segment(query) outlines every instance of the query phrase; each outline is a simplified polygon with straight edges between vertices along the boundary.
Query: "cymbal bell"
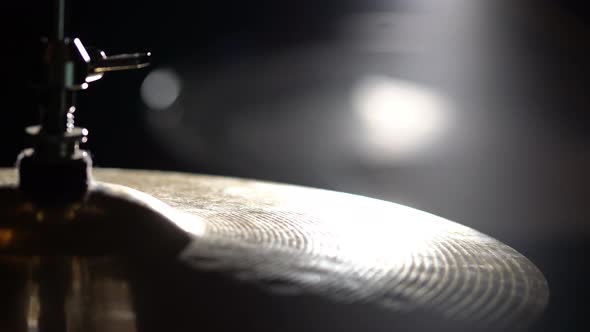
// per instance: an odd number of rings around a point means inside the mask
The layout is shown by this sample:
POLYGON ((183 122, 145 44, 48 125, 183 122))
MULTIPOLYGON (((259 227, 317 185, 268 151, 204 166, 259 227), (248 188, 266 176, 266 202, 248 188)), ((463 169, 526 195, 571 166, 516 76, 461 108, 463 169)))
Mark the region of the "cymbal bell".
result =
MULTIPOLYGON (((105 238, 111 236, 126 244, 125 250, 105 255, 118 258, 105 265, 96 253, 69 254, 67 263, 51 261, 48 265, 71 275, 63 285, 65 302, 88 297, 89 291, 95 299, 85 315, 68 314, 87 328, 108 328, 114 331, 175 331, 206 328, 218 331, 277 331, 325 331, 390 331, 400 327, 418 330, 438 330, 448 327, 456 330, 485 329, 510 330, 526 326, 542 312, 548 300, 548 288, 542 273, 526 258, 505 244, 469 228, 433 215, 401 205, 344 193, 235 178, 148 171, 94 169, 95 182, 81 208, 94 207, 101 192, 119 192, 134 198, 138 204, 124 207, 130 211, 145 206, 166 217, 169 223, 153 232, 141 232, 141 224, 155 223, 154 218, 119 220, 136 226, 127 228, 112 226, 110 232, 96 232, 105 238), (175 254, 156 257, 156 253, 167 250, 175 254), (101 326, 96 317, 103 317, 101 326)), ((15 181, 14 170, 0 170, 0 183, 10 187, 15 181)), ((13 252, 4 256, 0 272, 16 264, 5 259, 16 256, 13 252)), ((48 270, 38 267, 48 262, 41 257, 41 263, 28 264, 26 269, 48 270)), ((30 283, 43 290, 43 282, 30 276, 30 283)), ((33 298, 33 293, 23 291, 16 299, 33 298)))

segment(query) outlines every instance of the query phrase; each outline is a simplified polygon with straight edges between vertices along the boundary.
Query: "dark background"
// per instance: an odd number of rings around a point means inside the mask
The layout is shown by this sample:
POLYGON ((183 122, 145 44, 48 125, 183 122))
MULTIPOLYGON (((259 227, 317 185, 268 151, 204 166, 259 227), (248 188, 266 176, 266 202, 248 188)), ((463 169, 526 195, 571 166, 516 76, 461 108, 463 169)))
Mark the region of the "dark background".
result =
MULTIPOLYGON (((219 174, 286 182, 356 193, 409 205, 472 227, 497 238, 525 254, 545 273, 551 289, 550 306, 535 329, 557 331, 587 330, 589 268, 587 262, 589 230, 590 107, 590 11, 583 1, 378 0, 276 1, 110 1, 74 3, 70 29, 88 46, 98 46, 109 53, 148 50, 153 51, 153 66, 139 71, 108 75, 79 96, 77 123, 90 129, 89 148, 97 166, 171 170, 219 174), (371 86, 377 79, 395 101, 410 97, 394 88, 402 82, 418 92, 444 99, 444 128, 431 135, 428 144, 406 145, 404 151, 395 150, 400 136, 387 137, 376 145, 366 139, 372 129, 361 122, 354 99, 361 86, 371 86), (141 96, 142 86, 154 71, 177 81, 178 95, 167 107, 152 107, 141 96)), ((11 166, 25 143, 22 127, 35 123, 38 116, 30 87, 39 53, 39 38, 50 30, 51 3, 5 1, 0 5, 2 40, 1 69, 0 166, 11 166)), ((171 89, 164 79, 147 92, 166 99, 171 89)), ((411 125, 401 135, 414 136, 411 125)))

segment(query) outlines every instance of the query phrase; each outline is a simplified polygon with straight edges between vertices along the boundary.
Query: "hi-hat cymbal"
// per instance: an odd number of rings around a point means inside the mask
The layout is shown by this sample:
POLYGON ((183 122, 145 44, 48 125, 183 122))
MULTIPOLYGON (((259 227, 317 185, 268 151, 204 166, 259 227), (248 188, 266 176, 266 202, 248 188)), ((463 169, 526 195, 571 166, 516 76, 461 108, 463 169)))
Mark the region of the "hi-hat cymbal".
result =
MULTIPOLYGON (((252 330, 355 330, 364 326, 369 330, 389 331, 394 327, 431 328, 448 326, 472 326, 506 329, 525 326, 541 313, 548 299, 548 289, 543 275, 529 260, 508 246, 475 230, 427 213, 397 204, 359 196, 317 189, 232 178, 162 172, 94 169, 96 180, 127 186, 147 193, 180 211, 184 217, 176 217, 177 225, 190 235, 190 243, 178 255, 178 262, 184 268, 159 271, 154 267, 142 278, 156 281, 134 283, 137 319, 155 320, 141 310, 165 317, 159 322, 169 330, 176 326, 212 324, 206 317, 214 316, 218 327, 229 326, 247 330, 248 324, 227 323, 232 320, 255 320, 252 330), (161 302, 151 305, 141 305, 151 296, 161 302)), ((14 183, 14 171, 0 170, 0 184, 14 183)), ((100 184, 118 191, 117 185, 100 184)), ((157 331, 144 324, 145 331, 157 331)), ((141 238, 128 240, 142 242, 141 238)))

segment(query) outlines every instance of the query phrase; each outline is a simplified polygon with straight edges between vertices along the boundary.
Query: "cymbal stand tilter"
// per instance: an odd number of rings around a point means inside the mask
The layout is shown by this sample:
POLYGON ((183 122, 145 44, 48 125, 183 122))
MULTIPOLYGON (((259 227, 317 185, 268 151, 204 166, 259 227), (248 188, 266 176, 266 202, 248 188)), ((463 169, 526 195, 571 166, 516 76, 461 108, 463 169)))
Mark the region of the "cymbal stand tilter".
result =
POLYGON ((0 186, 0 293, 4 295, 0 305, 0 330, 11 332, 31 331, 48 332, 116 330, 123 326, 125 331, 135 330, 133 318, 119 319, 108 315, 109 310, 126 311, 131 312, 131 297, 125 280, 113 280, 120 268, 121 257, 150 254, 162 256, 175 255, 188 241, 186 236, 172 221, 172 210, 152 197, 121 186, 94 183, 91 176, 92 162, 88 153, 80 148, 80 144, 86 142, 88 130, 74 126, 75 94, 88 88, 91 83, 103 77, 107 72, 143 68, 149 64, 151 53, 138 53, 109 56, 99 49, 86 48, 79 38, 69 38, 66 29, 66 0, 56 0, 55 5, 55 28, 52 36, 46 39, 43 60, 45 71, 40 103, 42 115, 40 125, 27 128, 27 133, 33 137, 33 147, 22 152, 18 158, 19 184, 0 186), (142 238, 139 243, 131 243, 130 238, 142 238), (108 298, 97 296, 96 292, 109 294, 108 298))

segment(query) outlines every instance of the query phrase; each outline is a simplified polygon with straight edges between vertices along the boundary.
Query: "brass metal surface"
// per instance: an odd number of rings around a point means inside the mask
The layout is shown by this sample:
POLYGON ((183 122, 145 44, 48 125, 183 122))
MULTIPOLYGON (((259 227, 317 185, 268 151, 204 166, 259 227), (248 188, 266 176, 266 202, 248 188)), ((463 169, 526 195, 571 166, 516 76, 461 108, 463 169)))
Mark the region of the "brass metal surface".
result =
MULTIPOLYGON (((110 326, 113 331, 184 331, 188 328, 208 327, 212 330, 293 331, 300 330, 389 331, 399 327, 419 327, 427 330, 451 326, 475 326, 508 330, 525 326, 541 314, 548 300, 548 288, 542 273, 521 254, 496 240, 469 228, 421 211, 393 203, 337 192, 241 179, 165 172, 95 169, 93 174, 97 180, 81 210, 106 212, 108 217, 95 218, 92 213, 78 214, 75 220, 112 220, 104 228, 94 227, 103 238, 93 241, 89 232, 81 236, 88 246, 64 236, 63 241, 74 241, 65 247, 50 243, 37 248, 31 240, 27 247, 36 247, 35 256, 27 253, 26 265, 17 264, 24 248, 10 247, 18 233, 4 221, 0 230, 0 250, 6 263, 0 265, 0 271, 19 270, 6 279, 17 285, 19 277, 29 283, 20 287, 28 300, 27 309, 34 303, 31 289, 39 289, 42 279, 22 278, 44 262, 67 270, 70 282, 61 296, 70 304, 76 297, 74 281, 95 292, 81 298, 97 298, 97 293, 112 294, 110 304, 98 297, 102 310, 122 319, 110 326), (92 271, 93 263, 103 255, 109 264, 108 270, 84 274, 94 276, 81 283, 81 271, 92 271), (145 192, 161 202, 141 193, 104 183, 115 183, 145 192), (43 250, 58 250, 49 257, 58 257, 57 262, 43 254, 43 250), (111 196, 128 197, 122 202, 109 200, 111 196), (143 224, 161 224, 155 231, 143 224), (107 241, 109 231, 115 240, 107 241), (157 258, 157 252, 170 252, 157 258)), ((0 170, 0 181, 7 195, 0 194, 0 211, 11 211, 15 170, 0 170)), ((107 331, 92 322, 93 328, 73 329, 67 331, 107 331)), ((89 320, 79 313, 69 315, 70 319, 89 320)), ((96 310, 91 315, 94 322, 99 315, 96 310)), ((15 296, 15 303, 26 297, 15 296)), ((92 307, 84 302, 79 308, 92 307)))

